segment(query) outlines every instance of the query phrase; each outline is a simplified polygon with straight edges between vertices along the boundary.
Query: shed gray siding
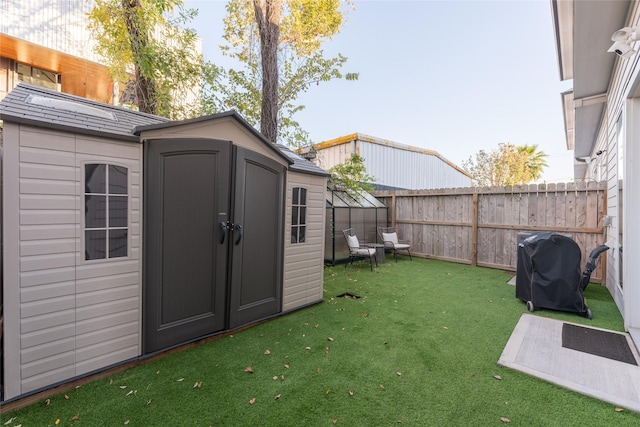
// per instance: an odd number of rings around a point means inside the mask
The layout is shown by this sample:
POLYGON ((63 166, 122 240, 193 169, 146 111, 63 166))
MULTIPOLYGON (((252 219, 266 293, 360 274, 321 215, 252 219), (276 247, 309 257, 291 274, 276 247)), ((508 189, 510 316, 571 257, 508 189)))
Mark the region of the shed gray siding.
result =
POLYGON ((142 150, 140 145, 5 122, 4 243, 4 300, 20 302, 5 305, 4 331, 5 347, 5 400, 13 397, 138 356, 140 352, 141 254, 140 224, 141 214, 141 173, 142 150), (129 169, 129 257, 97 261, 85 261, 83 253, 83 229, 84 209, 83 166, 85 162, 119 164, 129 169))
POLYGON ((324 241, 326 207, 326 176, 304 174, 289 172, 288 177, 286 195, 285 234, 285 255, 283 297, 283 312, 320 301, 323 297, 324 241), (291 244, 292 200, 292 191, 294 187, 307 188, 307 212, 306 216, 307 226, 305 243, 291 244))

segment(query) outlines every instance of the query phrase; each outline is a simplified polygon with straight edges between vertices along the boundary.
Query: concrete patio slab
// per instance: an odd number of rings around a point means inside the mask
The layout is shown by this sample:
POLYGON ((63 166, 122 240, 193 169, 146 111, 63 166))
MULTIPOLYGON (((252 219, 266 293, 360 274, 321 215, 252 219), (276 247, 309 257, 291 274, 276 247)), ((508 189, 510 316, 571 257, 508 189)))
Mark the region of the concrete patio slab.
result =
MULTIPOLYGON (((640 412, 640 367, 583 352, 562 347, 562 327, 565 322, 524 313, 520 318, 498 361, 498 365, 504 366, 544 380, 557 385, 635 412, 640 412)), ((638 353, 628 334, 624 334, 637 361, 640 360, 638 353)))

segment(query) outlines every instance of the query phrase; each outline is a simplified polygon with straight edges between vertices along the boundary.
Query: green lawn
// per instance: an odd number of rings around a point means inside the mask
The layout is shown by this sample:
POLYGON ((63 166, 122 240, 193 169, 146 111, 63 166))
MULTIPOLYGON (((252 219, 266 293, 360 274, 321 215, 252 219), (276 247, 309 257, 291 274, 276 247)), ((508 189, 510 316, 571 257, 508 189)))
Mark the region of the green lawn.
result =
MULTIPOLYGON (((515 298, 515 288, 505 283, 512 275, 499 271, 424 259, 400 257, 399 262, 383 264, 373 273, 365 263, 325 268, 325 302, 200 346, 160 359, 109 378, 98 380, 69 392, 1 416, 2 426, 119 426, 396 426, 497 426, 505 424, 523 426, 640 426, 640 415, 582 395, 495 364, 521 314, 527 311, 524 303, 515 298), (362 297, 357 299, 336 298, 346 292, 362 297)), ((592 321, 573 314, 540 311, 535 314, 621 331, 622 319, 605 288, 591 284, 585 294, 593 314, 592 321)))

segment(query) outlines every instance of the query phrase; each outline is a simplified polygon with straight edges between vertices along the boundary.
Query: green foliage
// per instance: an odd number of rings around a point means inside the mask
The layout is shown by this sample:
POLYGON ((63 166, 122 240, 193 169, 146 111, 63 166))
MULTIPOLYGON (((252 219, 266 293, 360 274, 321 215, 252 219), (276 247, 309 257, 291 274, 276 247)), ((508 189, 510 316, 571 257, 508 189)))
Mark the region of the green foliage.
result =
POLYGON ((201 87, 206 76, 212 84, 216 84, 221 72, 213 64, 205 63, 195 47, 198 41, 194 31, 185 27, 198 11, 184 9, 182 0, 95 0, 95 7, 89 15, 90 27, 97 42, 95 49, 109 64, 110 72, 115 82, 119 83, 121 88, 130 85, 130 91, 136 93, 136 103, 140 110, 175 119, 194 117, 202 114, 201 97, 201 87), (148 100, 149 108, 143 108, 140 89, 145 89, 152 99, 148 100))
MULTIPOLYGON (((359 76, 356 72, 344 74, 340 71, 348 59, 340 54, 333 58, 325 58, 321 45, 339 32, 346 13, 340 6, 340 0, 284 0, 278 44, 278 141, 296 147, 301 147, 310 144, 308 134, 293 117, 306 107, 296 104, 296 99, 313 85, 334 79, 357 80, 359 76)), ((242 0, 230 0, 226 7, 227 14, 224 20, 224 38, 227 45, 221 46, 222 52, 244 64, 243 70, 230 69, 222 77, 226 83, 218 86, 217 99, 211 99, 205 93, 205 112, 210 113, 223 110, 236 109, 252 126, 259 127, 263 97, 262 90, 261 45, 252 1, 242 0)))
POLYGON ((508 143, 499 145, 498 149, 489 152, 481 150, 462 164, 462 167, 472 175, 475 184, 481 186, 498 186, 527 184, 540 178, 542 172, 547 165, 545 159, 547 155, 537 149, 537 145, 529 145, 517 146, 508 143))
POLYGON ((366 167, 364 163, 365 159, 354 152, 345 162, 331 167, 328 171, 331 175, 331 180, 337 189, 345 191, 357 200, 361 191, 368 192, 372 192, 374 187, 370 183, 374 181, 374 177, 367 174, 366 167))

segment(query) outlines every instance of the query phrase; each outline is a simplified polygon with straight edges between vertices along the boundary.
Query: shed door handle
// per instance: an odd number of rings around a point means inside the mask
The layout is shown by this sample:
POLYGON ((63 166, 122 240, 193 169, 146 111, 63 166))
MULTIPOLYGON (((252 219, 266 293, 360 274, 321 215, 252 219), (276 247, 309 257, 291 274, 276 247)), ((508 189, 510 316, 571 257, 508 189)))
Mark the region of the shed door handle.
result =
POLYGON ((221 235, 220 242, 218 243, 222 244, 224 243, 228 226, 227 226, 226 222, 221 222, 220 221, 219 226, 221 229, 221 235))
POLYGON ((242 238, 243 232, 243 228, 241 224, 235 224, 234 229, 235 232, 237 232, 237 236, 234 243, 237 245, 239 244, 242 238))

